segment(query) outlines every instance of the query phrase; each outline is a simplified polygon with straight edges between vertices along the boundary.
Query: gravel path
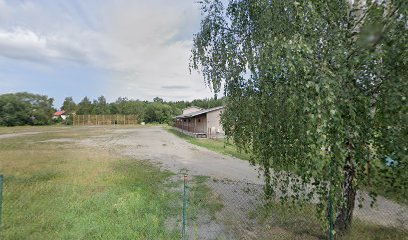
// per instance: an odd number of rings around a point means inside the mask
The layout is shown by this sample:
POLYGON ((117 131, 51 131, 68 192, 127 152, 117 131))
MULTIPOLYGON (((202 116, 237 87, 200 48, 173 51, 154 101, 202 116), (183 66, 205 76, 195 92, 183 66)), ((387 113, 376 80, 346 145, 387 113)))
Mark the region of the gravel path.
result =
MULTIPOLYGON (((256 167, 252 166, 246 161, 235 158, 210 151, 204 148, 193 145, 168 132, 160 127, 145 127, 133 129, 122 129, 114 130, 116 137, 95 138, 93 141, 88 141, 87 144, 95 144, 111 149, 120 149, 121 154, 143 160, 148 160, 157 164, 163 168, 178 173, 183 172, 187 172, 191 175, 199 175, 208 176, 218 179, 223 179, 259 185, 263 183, 263 179, 256 167)), ((408 229, 408 208, 379 196, 374 208, 370 208, 370 201, 367 195, 366 199, 363 203, 363 208, 356 208, 354 212, 354 216, 362 220, 385 226, 396 226, 408 229)), ((358 193, 365 195, 365 193, 358 193)))

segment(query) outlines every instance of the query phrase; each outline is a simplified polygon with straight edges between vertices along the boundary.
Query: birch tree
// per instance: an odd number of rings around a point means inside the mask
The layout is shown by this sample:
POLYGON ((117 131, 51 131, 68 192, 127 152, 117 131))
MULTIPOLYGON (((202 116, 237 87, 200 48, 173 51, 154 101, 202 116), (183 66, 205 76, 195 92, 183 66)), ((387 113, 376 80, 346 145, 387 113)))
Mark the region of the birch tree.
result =
POLYGON ((335 229, 339 232, 347 231, 351 223, 356 200, 356 191, 364 185, 387 181, 402 193, 406 192, 408 183, 407 168, 407 86, 408 42, 407 1, 401 0, 374 1, 318 0, 314 1, 264 0, 231 0, 226 4, 219 0, 201 2, 202 18, 200 31, 195 35, 190 68, 201 72, 208 84, 216 93, 223 89, 227 104, 221 120, 227 137, 233 140, 238 148, 253 153, 253 162, 261 165, 265 178, 265 193, 271 197, 279 190, 282 200, 308 201, 317 196, 319 217, 326 220, 327 198, 330 193, 335 214, 335 229), (273 174, 272 169, 283 170, 289 174, 273 174), (387 166, 385 158, 391 158, 394 164, 387 166))

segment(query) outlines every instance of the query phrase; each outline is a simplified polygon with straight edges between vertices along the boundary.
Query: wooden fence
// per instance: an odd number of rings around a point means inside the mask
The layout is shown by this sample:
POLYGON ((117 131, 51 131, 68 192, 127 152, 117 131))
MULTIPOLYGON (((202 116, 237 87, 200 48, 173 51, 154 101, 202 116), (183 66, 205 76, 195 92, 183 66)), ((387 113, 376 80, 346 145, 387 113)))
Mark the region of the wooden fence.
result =
POLYGON ((76 126, 87 125, 85 126, 94 125, 134 125, 138 123, 138 120, 136 115, 73 115, 73 125, 76 126))

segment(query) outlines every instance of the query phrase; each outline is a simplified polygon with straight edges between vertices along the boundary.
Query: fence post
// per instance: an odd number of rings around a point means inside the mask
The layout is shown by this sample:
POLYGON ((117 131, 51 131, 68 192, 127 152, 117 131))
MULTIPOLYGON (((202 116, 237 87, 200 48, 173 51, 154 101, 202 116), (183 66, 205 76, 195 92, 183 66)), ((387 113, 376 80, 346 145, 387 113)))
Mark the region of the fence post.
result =
POLYGON ((183 216, 182 235, 182 239, 185 240, 186 238, 186 206, 187 202, 186 200, 187 194, 186 196, 187 186, 187 175, 184 175, 184 182, 183 187, 184 185, 183 194, 183 216))
POLYGON ((328 208, 329 214, 328 212, 329 218, 329 240, 332 240, 333 238, 333 228, 332 205, 331 188, 332 178, 331 180, 332 172, 332 166, 333 160, 331 160, 329 166, 329 173, 330 177, 329 188, 328 198, 329 204, 328 208))
POLYGON ((2 214, 3 198, 3 189, 4 177, 1 173, 0 176, 0 228, 1 230, 2 222, 2 214))
POLYGON ((331 192, 329 189, 329 239, 332 240, 333 238, 333 229, 332 212, 332 205, 331 192))

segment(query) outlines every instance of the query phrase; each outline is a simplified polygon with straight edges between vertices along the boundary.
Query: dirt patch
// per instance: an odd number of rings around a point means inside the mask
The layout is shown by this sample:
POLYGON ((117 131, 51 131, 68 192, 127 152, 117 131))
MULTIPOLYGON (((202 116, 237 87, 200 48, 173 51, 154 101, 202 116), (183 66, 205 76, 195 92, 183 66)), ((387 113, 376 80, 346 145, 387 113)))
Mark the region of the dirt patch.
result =
POLYGON ((12 138, 17 137, 25 136, 30 135, 40 134, 42 132, 23 132, 21 133, 16 133, 4 134, 0 134, 0 139, 12 138))
POLYGON ((57 139, 52 139, 41 141, 37 141, 40 143, 52 142, 55 143, 68 143, 75 142, 79 141, 77 139, 69 138, 55 138, 57 139))

